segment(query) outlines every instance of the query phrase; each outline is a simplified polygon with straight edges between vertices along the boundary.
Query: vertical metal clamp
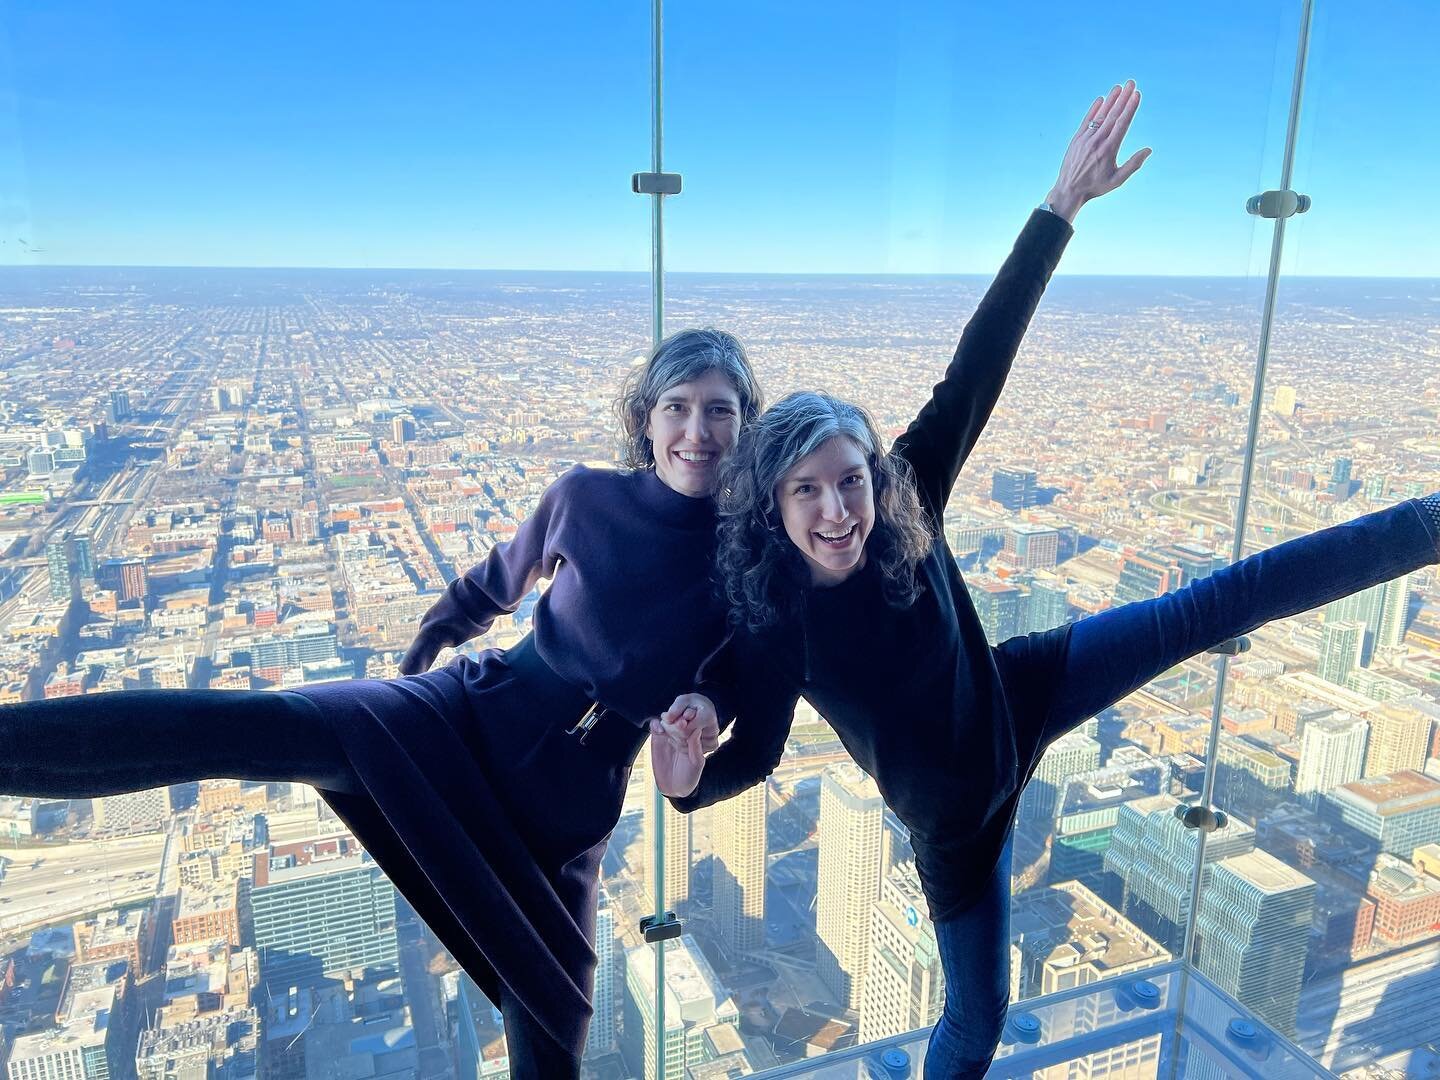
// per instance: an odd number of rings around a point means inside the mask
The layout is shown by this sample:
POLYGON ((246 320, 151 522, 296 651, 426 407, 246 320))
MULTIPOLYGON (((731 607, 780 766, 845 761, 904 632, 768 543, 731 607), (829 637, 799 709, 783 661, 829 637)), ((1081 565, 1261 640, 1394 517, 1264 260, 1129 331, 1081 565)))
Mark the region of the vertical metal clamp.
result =
POLYGON ((1248 652, 1251 646, 1251 641, 1248 636, 1243 635, 1227 640, 1207 650, 1208 654, 1232 656, 1248 652))
POLYGON ((1215 810, 1199 805, 1182 805, 1175 807, 1175 815, 1187 829, 1199 829, 1207 833, 1226 828, 1228 824, 1228 816, 1224 810, 1215 810))
POLYGON ((645 942, 655 942, 678 938, 683 932, 683 924, 676 916, 674 912, 666 912, 663 917, 653 915, 642 918, 639 925, 645 942))
POLYGON ((1251 197, 1246 203, 1247 213, 1269 219, 1286 218, 1308 211, 1312 203, 1310 196, 1298 193, 1292 190, 1269 190, 1251 197))
POLYGON ((632 191, 638 194, 657 195, 678 195, 682 188, 682 177, 680 173, 657 172, 640 172, 632 175, 632 191))

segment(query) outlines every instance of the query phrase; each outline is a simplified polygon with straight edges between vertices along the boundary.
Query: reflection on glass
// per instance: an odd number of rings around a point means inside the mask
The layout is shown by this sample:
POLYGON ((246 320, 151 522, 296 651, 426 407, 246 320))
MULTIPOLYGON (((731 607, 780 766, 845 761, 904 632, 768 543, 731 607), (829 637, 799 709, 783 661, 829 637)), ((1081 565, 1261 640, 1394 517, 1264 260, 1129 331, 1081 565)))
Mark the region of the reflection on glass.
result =
MULTIPOLYGON (((1429 569, 1395 579, 1256 633, 1254 650, 1231 668, 1216 766, 1216 803, 1255 833, 1245 854, 1208 862, 1198 919, 1195 965, 1335 1072, 1348 1076, 1423 1075, 1437 1066, 1430 1045, 1440 1033, 1440 1019, 1431 1010, 1440 891, 1440 781, 1436 780, 1431 619, 1436 577, 1429 569)), ((1385 206, 1384 189, 1426 171, 1435 151, 1429 145, 1377 172, 1346 128, 1349 96, 1359 84, 1397 105, 1378 119, 1371 138, 1409 139, 1413 110, 1433 109, 1437 96, 1412 45, 1392 38, 1383 70, 1361 62, 1371 40, 1355 13, 1317 4, 1293 189, 1312 198, 1313 208, 1289 221, 1256 463, 1249 543, 1254 549, 1427 492, 1438 476, 1431 448, 1433 421, 1424 402, 1440 297, 1432 227, 1407 230, 1385 206)), ((1404 17, 1409 8, 1395 4, 1368 15, 1381 20, 1404 17)))

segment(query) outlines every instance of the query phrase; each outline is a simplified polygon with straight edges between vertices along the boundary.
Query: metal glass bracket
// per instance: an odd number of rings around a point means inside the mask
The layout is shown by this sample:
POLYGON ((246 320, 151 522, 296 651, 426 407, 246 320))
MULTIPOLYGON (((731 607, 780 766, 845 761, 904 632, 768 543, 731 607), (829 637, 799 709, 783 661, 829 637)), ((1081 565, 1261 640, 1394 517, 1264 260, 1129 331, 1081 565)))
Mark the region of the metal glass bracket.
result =
POLYGON ((1188 829, 1200 829, 1206 833, 1222 829, 1228 824, 1228 815, 1222 810, 1214 810, 1200 805, 1176 806, 1175 815, 1188 829))
POLYGON ((1269 190, 1251 197, 1246 204, 1247 213, 1269 219, 1289 218, 1298 213, 1304 213, 1310 209, 1312 202, 1310 196, 1298 193, 1292 190, 1269 190))
POLYGON ((683 932, 683 924, 676 916, 674 912, 666 912, 663 917, 655 915, 647 916, 642 918, 639 925, 645 941, 650 943, 678 938, 683 932))
POLYGON ((680 173, 657 172, 640 172, 632 175, 632 191, 638 194, 657 195, 679 195, 682 187, 682 177, 680 173))
POLYGON ((1209 654, 1230 656, 1242 654, 1250 650, 1251 644, 1249 637, 1242 635, 1225 641, 1207 650, 1209 654))

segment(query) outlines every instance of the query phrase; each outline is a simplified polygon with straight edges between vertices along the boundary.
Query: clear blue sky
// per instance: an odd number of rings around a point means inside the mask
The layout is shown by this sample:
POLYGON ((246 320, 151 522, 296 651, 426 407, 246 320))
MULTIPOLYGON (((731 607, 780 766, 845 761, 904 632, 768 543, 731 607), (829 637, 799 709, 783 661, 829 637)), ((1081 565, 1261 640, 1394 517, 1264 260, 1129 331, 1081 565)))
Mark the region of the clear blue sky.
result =
MULTIPOLYGON (((0 263, 644 269, 648 266, 648 203, 628 191, 629 173, 649 166, 649 3, 638 0, 538 4, 51 4, 36 0, 0 8, 0 263)), ((1084 210, 1067 273, 1245 274, 1263 271, 1270 231, 1242 213, 1245 197, 1277 182, 1300 4, 1297 0, 1109 5, 942 2, 671 0, 666 22, 666 165, 685 174, 686 194, 667 203, 668 263, 675 270, 802 272, 991 272, 1048 184, 1089 98, 1130 75, 1146 94, 1130 143, 1156 151, 1131 186, 1084 210)), ((1319 0, 1296 183, 1316 205, 1291 231, 1294 273, 1440 276, 1440 220, 1430 195, 1440 163, 1440 88, 1432 74, 1440 6, 1428 0, 1319 0)))

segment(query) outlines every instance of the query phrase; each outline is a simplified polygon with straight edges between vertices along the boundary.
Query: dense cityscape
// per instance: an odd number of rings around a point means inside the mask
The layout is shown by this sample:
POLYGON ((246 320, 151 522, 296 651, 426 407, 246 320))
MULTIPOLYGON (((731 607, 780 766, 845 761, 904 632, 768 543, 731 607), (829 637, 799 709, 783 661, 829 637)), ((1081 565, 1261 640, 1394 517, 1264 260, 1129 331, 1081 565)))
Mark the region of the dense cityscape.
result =
MULTIPOLYGON (((511 536, 549 483, 574 464, 616 461, 614 397, 649 345, 649 282, 640 274, 27 268, 0 276, 0 703, 146 687, 276 690, 325 680, 398 677, 398 659, 444 585, 511 536)), ((1023 799, 1015 835, 1011 949, 1013 1002, 1156 968, 1184 954, 1192 920, 1197 970, 1336 1074, 1377 1078, 1440 1066, 1440 816, 1440 586, 1427 570, 1258 631, 1228 668, 1216 757, 1207 762, 1218 661, 1206 655, 1182 664, 1053 746, 1023 799), (1175 811, 1197 801, 1209 767, 1226 824, 1207 835, 1198 905, 1190 898, 1198 835, 1175 811)), ((500 1018, 312 788, 214 779, 134 794, 54 802, 0 796, 0 1058, 9 1080, 496 1078, 509 1076, 500 1018)), ((662 1044, 669 1077, 729 1078, 926 1027, 937 1018, 945 986, 906 834, 823 720, 802 703, 781 766, 765 785, 693 816, 656 811, 643 751, 605 861, 594 1022, 585 1067, 595 1080, 657 1077, 662 1044), (655 833, 662 832, 666 904, 684 919, 684 935, 666 946, 665 1038, 655 1031, 655 964, 638 922, 655 911, 655 833)), ((944 527, 992 643, 1179 588, 1229 562, 1257 350, 1261 283, 1237 279, 1058 278, 1041 306, 1004 396, 949 505, 944 527)), ((1282 287, 1256 455, 1246 552, 1439 488, 1440 281, 1298 279, 1282 287)), ((721 326, 745 341, 768 396, 815 387, 864 403, 893 436, 923 403, 988 282, 974 278, 677 276, 669 282, 668 324, 721 326)), ((1151 1076, 1158 1035, 1089 1056, 1084 1077, 1151 1076)), ((505 647, 529 632, 533 597, 462 651, 505 647)))

